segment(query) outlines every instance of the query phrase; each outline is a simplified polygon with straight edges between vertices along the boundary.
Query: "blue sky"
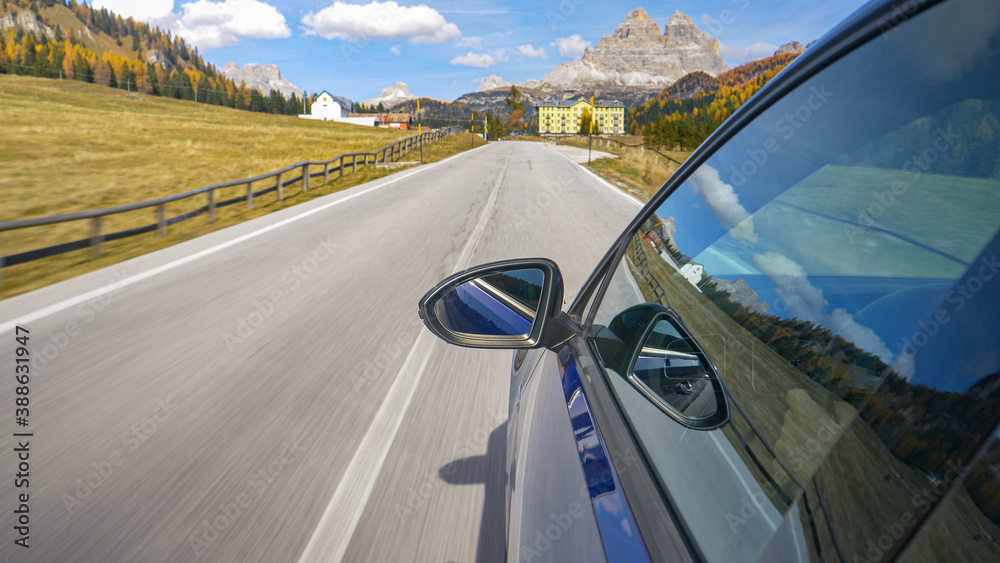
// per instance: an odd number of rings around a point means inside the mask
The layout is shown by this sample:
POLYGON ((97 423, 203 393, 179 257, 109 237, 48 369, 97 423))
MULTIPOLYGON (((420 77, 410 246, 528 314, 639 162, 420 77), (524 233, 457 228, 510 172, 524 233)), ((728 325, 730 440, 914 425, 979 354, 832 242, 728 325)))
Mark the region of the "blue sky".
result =
POLYGON ((604 35, 610 34, 632 8, 641 7, 662 27, 676 10, 686 14, 705 32, 719 40, 724 60, 731 66, 770 55, 777 46, 796 39, 804 44, 818 38, 866 2, 859 0, 655 0, 622 2, 610 0, 522 0, 503 2, 492 0, 449 0, 417 2, 395 0, 92 0, 92 4, 169 29, 198 47, 205 59, 221 68, 226 62, 278 64, 284 77, 309 93, 323 90, 358 101, 374 97, 397 81, 406 82, 412 94, 449 101, 477 89, 481 79, 495 74, 512 83, 539 78, 563 62, 578 59, 585 45, 594 45, 604 35))

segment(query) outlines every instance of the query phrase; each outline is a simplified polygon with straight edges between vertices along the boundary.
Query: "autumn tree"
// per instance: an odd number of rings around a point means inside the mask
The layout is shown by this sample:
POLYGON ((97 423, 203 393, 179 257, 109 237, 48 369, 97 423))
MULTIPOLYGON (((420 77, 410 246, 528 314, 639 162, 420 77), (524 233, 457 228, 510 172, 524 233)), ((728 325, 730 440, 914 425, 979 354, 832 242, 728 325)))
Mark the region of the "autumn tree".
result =
POLYGON ((525 109, 525 102, 522 93, 512 84, 510 92, 505 99, 505 104, 510 112, 507 124, 507 128, 512 132, 516 132, 520 133, 524 131, 525 125, 524 121, 525 109))

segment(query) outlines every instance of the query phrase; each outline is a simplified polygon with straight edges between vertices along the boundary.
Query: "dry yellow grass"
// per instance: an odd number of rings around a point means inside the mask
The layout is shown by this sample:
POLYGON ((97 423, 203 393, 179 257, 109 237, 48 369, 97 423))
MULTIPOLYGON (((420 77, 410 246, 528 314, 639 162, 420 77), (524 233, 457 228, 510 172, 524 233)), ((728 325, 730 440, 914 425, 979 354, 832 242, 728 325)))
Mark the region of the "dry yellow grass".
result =
MULTIPOLYGON (((373 151, 416 133, 304 120, 295 117, 257 114, 149 96, 129 97, 125 92, 84 83, 2 75, 0 79, 0 120, 4 125, 0 151, 0 221, 97 209, 170 195, 202 186, 263 174, 304 160, 327 160, 342 153, 373 151)), ((315 178, 312 191, 298 196, 298 184, 286 190, 286 201, 278 204, 274 193, 259 199, 253 212, 238 204, 219 210, 219 220, 209 226, 203 215, 172 227, 168 238, 157 239, 155 233, 104 244, 105 256, 91 261, 86 250, 5 268, 1 299, 185 240, 216 229, 389 174, 394 171, 371 168, 321 187, 315 178)), ((0 254, 6 255, 88 237, 89 222, 79 221, 0 233, 0 254)), ((101 231, 110 232, 146 225, 156 221, 153 208, 105 217, 101 231)), ((468 135, 425 147, 425 160, 430 162, 470 148, 468 135)), ((204 196, 168 205, 168 217, 205 205, 204 196)), ((234 187, 216 193, 217 201, 245 194, 245 187, 234 187)))
MULTIPOLYGON (((590 168, 605 179, 644 202, 650 199, 680 166, 675 162, 684 162, 691 153, 682 151, 659 151, 671 158, 665 158, 655 151, 639 148, 630 148, 595 137, 593 141, 593 150, 615 154, 618 158, 597 159, 591 163, 590 168)), ((558 140, 559 144, 565 144, 584 148, 588 147, 587 137, 570 137, 558 140)), ((642 141, 641 137, 612 137, 627 143, 641 145, 642 141)))

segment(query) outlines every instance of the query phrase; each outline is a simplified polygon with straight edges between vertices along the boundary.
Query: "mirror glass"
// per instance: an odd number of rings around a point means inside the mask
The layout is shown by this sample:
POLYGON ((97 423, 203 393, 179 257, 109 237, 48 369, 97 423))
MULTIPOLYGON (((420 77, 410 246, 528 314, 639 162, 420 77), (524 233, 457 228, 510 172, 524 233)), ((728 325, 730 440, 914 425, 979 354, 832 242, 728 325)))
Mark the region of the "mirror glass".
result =
POLYGON ((544 273, 541 269, 534 268, 488 274, 467 282, 445 294, 434 306, 435 315, 444 327, 455 333, 477 336, 525 336, 529 334, 537 312, 544 283, 544 273))
POLYGON ((716 413, 717 407, 715 392, 708 371, 699 354, 687 338, 682 335, 682 331, 665 317, 657 322, 643 344, 632 370, 632 378, 684 417, 690 419, 706 418, 716 413))

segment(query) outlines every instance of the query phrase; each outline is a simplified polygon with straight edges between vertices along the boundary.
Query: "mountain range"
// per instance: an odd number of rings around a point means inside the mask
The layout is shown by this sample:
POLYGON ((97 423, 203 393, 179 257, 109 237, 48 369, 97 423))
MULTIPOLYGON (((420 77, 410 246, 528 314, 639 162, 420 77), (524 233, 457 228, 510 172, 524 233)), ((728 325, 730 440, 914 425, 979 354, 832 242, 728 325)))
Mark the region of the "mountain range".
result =
MULTIPOLYGON (((676 11, 663 28, 641 7, 631 11, 612 33, 601 38, 593 49, 588 47, 579 60, 563 63, 537 80, 529 80, 516 85, 525 95, 530 105, 546 99, 567 100, 591 94, 602 100, 618 100, 629 105, 639 104, 689 73, 699 71, 715 76, 729 69, 719 54, 719 42, 699 30, 688 15, 676 11)), ((512 84, 495 74, 482 81, 477 91, 462 96, 455 101, 465 103, 481 111, 498 111, 512 84)), ((367 106, 383 103, 387 108, 414 97, 406 89, 405 84, 398 83, 395 87, 386 88, 380 96, 364 102, 367 106)))
POLYGON ((670 18, 661 34, 659 25, 640 7, 629 13, 613 33, 600 39, 594 49, 588 47, 580 60, 564 63, 544 76, 537 88, 550 91, 631 88, 654 89, 659 90, 691 72, 702 71, 714 76, 729 69, 719 55, 718 41, 701 32, 688 16, 678 11, 670 18))
POLYGON ((362 102, 365 106, 375 107, 381 104, 387 108, 394 106, 406 101, 417 99, 417 96, 410 94, 407 83, 397 82, 394 86, 386 87, 379 96, 362 102))
POLYGON ((243 83, 247 88, 259 90, 266 96, 273 90, 278 90, 285 98, 290 98, 294 95, 300 97, 304 92, 286 79, 282 77, 278 66, 273 64, 266 64, 248 63, 242 70, 235 62, 227 62, 224 67, 222 74, 237 84, 243 83))

